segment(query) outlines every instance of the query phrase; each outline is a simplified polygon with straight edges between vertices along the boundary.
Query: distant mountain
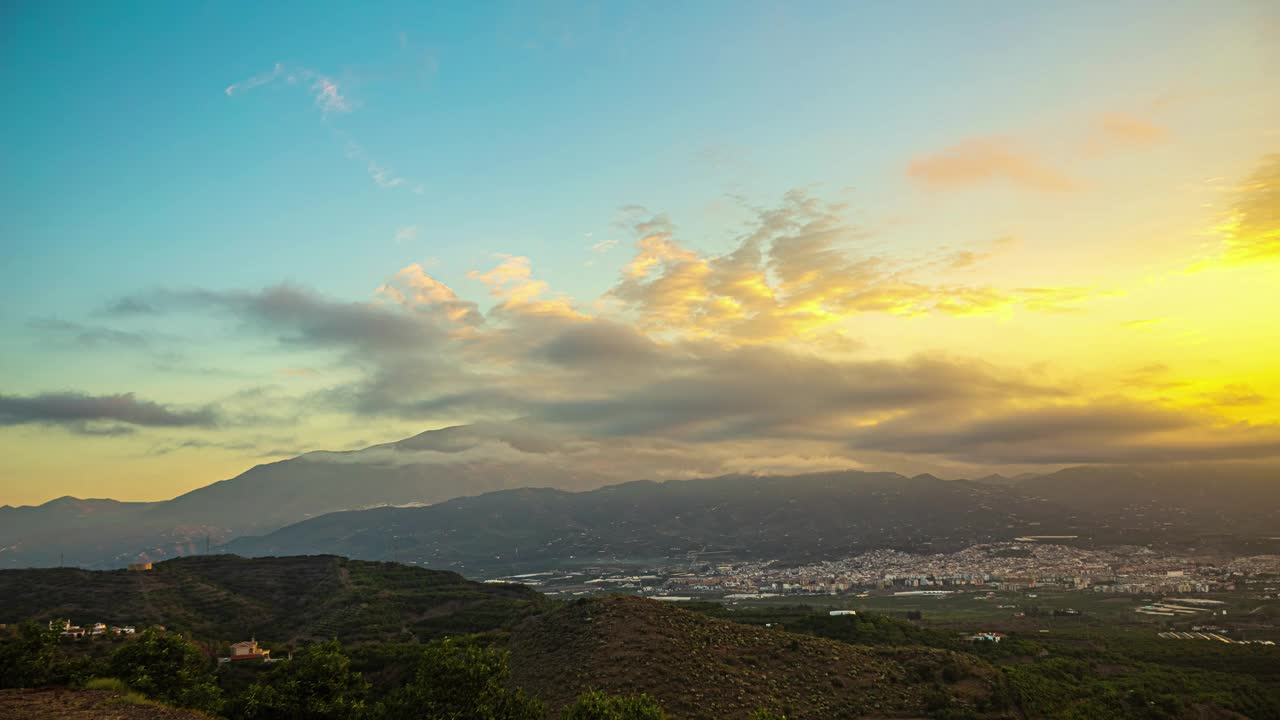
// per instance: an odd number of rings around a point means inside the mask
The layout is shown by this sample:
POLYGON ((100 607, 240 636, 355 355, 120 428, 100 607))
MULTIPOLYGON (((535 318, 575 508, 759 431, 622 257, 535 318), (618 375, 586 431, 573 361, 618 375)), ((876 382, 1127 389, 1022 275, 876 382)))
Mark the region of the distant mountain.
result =
POLYGON ((1207 535, 1240 536, 1246 550, 1251 535, 1274 533, 1280 525, 1280 502, 1271 502, 1280 485, 1262 475, 1215 475, 1218 491, 1173 471, 1168 475, 1118 468, 1078 468, 1007 484, 941 480, 928 474, 909 478, 891 473, 842 472, 792 476, 731 476, 683 481, 625 483, 577 493, 545 489, 502 491, 419 508, 391 508, 335 513, 292 525, 260 537, 242 537, 226 545, 225 550, 245 555, 328 553, 367 559, 396 558, 486 575, 589 563, 672 561, 700 555, 804 561, 844 556, 878 548, 941 551, 1028 535, 1072 535, 1089 544, 1146 543, 1189 544, 1207 535))
POLYGON ((532 487, 581 492, 636 478, 647 465, 624 448, 582 454, 563 451, 567 441, 526 426, 456 426, 354 451, 317 452, 254 467, 240 475, 162 502, 145 503, 64 497, 36 507, 0 507, 0 567, 54 566, 119 567, 130 562, 196 554, 245 536, 255 537, 229 546, 257 555, 285 547, 290 553, 331 552, 366 558, 394 558, 401 546, 423 562, 502 565, 596 557, 661 557, 703 548, 761 548, 805 558, 862 547, 942 547, 955 542, 1029 534, 1081 534, 1103 541, 1148 542, 1195 534, 1275 534, 1280 524, 1280 473, 1274 465, 1202 464, 1131 467, 1083 466, 1042 475, 987 476, 974 481, 945 481, 928 474, 909 478, 891 473, 834 473, 790 478, 742 476, 666 484, 630 483, 611 491, 585 495, 532 491, 479 498, 487 493, 532 487), (385 507, 433 505, 460 498, 476 498, 439 511, 385 507), (373 508, 372 515, 346 514, 373 508))
POLYGON ((267 642, 284 643, 338 637, 345 641, 408 639, 489 630, 517 620, 543 602, 541 595, 521 585, 473 583, 456 574, 387 563, 369 563, 328 556, 249 559, 226 555, 181 558, 155 564, 151 571, 91 571, 69 568, 0 570, 0 621, 65 618, 81 623, 101 622, 117 625, 162 625, 211 642, 233 642, 254 636, 267 642))
POLYGON ((334 511, 391 505, 426 504, 503 489, 535 486, 585 490, 623 478, 547 460, 527 445, 543 441, 534 435, 501 435, 476 427, 454 427, 426 432, 404 440, 348 452, 312 452, 288 460, 259 465, 234 478, 212 484, 167 501, 139 503, 62 498, 34 507, 0 507, 0 567, 52 566, 64 563, 75 566, 116 567, 138 559, 156 560, 203 551, 206 541, 216 544, 244 534, 268 532, 288 524, 334 511))
POLYGON ((1280 528, 1280 468, 1274 465, 1226 464, 1201 463, 1145 466, 1080 466, 1021 480, 1015 486, 1018 492, 1082 510, 1100 512, 1150 512, 1198 517, 1206 527, 1219 519, 1221 531, 1240 530, 1258 531, 1280 528))
POLYGON ((392 508, 336 513, 296 524, 261 537, 243 537, 224 546, 227 551, 245 555, 328 553, 367 559, 397 558, 474 572, 524 570, 579 563, 682 558, 690 553, 731 553, 740 557, 767 557, 803 560, 838 556, 877 547, 953 549, 976 542, 1000 540, 1034 531, 1056 534, 1075 531, 1089 520, 1060 506, 1012 494, 1004 489, 970 482, 852 471, 794 476, 733 476, 683 481, 625 483, 580 493, 543 489, 504 491, 418 508, 392 508))

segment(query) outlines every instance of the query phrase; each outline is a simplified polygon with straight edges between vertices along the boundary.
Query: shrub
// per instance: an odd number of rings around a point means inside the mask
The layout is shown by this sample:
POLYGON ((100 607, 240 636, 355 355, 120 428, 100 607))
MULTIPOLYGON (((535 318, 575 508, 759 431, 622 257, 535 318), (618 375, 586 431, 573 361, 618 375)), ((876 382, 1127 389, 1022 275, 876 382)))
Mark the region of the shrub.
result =
POLYGON ((244 715, 248 718, 265 718, 331 720, 354 720, 365 715, 369 685, 360 673, 351 670, 349 658, 343 653, 337 639, 305 648, 290 660, 278 663, 250 686, 243 699, 244 715))
POLYGON ((133 690, 152 698, 174 705, 216 713, 222 706, 221 692, 214 683, 210 663, 197 646, 180 636, 166 634, 155 629, 148 629, 137 638, 119 647, 112 655, 108 664, 111 674, 133 690))
POLYGON ((572 706, 566 708, 562 716, 562 720, 666 720, 667 716, 655 699, 645 694, 624 696, 610 695, 600 691, 592 691, 580 695, 572 706))
POLYGON ((509 672, 507 652, 492 648, 482 647, 469 640, 445 639, 429 644, 420 659, 414 678, 399 689, 384 703, 382 710, 386 720, 544 720, 546 707, 520 690, 511 690, 505 686, 509 672))

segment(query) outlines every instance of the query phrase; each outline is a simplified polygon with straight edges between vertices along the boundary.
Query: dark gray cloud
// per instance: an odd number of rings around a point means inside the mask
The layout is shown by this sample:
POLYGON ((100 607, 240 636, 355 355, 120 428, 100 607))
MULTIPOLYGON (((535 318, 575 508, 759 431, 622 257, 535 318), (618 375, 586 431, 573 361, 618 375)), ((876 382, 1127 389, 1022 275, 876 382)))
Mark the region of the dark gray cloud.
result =
POLYGON ((217 413, 212 407, 205 407, 193 410, 176 410, 151 401, 141 400, 131 393, 97 396, 72 392, 38 394, 29 396, 0 395, 0 427, 27 424, 55 424, 88 434, 122 434, 129 431, 121 426, 163 427, 211 427, 217 424, 217 413), (105 423, 106 425, 86 425, 89 423, 105 423))
POLYGON ((659 359, 661 349, 655 342, 631 327, 613 322, 597 320, 593 321, 569 323, 566 328, 543 345, 536 352, 550 362, 567 367, 621 367, 653 362, 659 359))
POLYGON ((204 309, 225 311, 263 331, 273 334, 282 344, 304 347, 391 351, 422 348, 425 342, 437 340, 443 332, 437 315, 427 312, 415 313, 398 306, 336 301, 324 298, 308 290, 288 285, 277 285, 260 291, 160 290, 145 295, 122 298, 111 304, 107 311, 117 314, 133 314, 146 307, 149 312, 204 309))
POLYGON ((1218 427, 1210 419, 1194 412, 1121 401, 1021 409, 998 408, 979 418, 973 418, 974 410, 934 418, 917 411, 853 433, 849 443, 852 448, 913 455, 930 455, 983 464, 1056 464, 1206 460, 1280 457, 1280 428, 1243 425, 1218 427))

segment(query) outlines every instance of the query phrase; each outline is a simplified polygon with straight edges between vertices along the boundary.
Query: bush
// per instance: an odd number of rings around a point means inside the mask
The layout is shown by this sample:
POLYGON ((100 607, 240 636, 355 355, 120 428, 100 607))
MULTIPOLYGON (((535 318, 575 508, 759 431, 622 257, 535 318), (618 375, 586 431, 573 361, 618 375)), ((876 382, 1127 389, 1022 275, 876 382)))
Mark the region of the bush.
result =
POLYGON ((222 703, 221 692, 214 683, 210 662, 196 645, 179 636, 166 634, 155 629, 148 629, 137 638, 119 647, 112 655, 108 664, 111 674, 135 691, 172 705, 215 713, 220 710, 222 703))
POLYGON ((666 720, 667 716, 655 699, 647 695, 634 695, 624 696, 610 695, 600 691, 592 691, 580 695, 572 706, 566 708, 562 716, 562 720, 666 720))
POLYGON ((243 715, 248 718, 265 718, 331 720, 354 720, 365 716, 369 685, 360 673, 351 670, 349 658, 343 653, 337 639, 305 648, 288 661, 279 662, 250 686, 243 699, 243 715))
POLYGON ((431 643, 422 654, 414 678, 394 693, 382 706, 383 717, 389 720, 544 720, 546 707, 538 700, 527 696, 523 691, 507 689, 506 682, 509 672, 507 653, 498 649, 478 646, 474 641, 447 639, 431 643))

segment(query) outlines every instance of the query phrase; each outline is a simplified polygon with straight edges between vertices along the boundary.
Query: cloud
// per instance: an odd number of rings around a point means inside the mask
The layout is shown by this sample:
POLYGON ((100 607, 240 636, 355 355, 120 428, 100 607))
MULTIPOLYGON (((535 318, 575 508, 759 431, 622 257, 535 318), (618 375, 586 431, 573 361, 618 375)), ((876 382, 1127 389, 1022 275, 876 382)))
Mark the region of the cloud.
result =
POLYGON ((114 346, 130 348, 145 348, 150 344, 152 338, 141 333, 119 330, 111 328, 89 326, 56 318, 37 318, 28 321, 27 327, 47 333, 58 338, 68 340, 84 348, 94 348, 114 346))
POLYGON ((371 160, 368 164, 368 171, 370 176, 378 186, 385 188, 390 188, 399 186, 406 182, 403 178, 395 176, 388 170, 379 165, 371 160))
POLYGON ((1209 405, 1215 407, 1249 406, 1263 404, 1266 399, 1247 384, 1239 383, 1231 383, 1215 391, 1204 394, 1204 398, 1209 405))
POLYGON ((997 183, 1002 183, 1017 188, 1047 192, 1062 192, 1079 189, 1077 183, 1010 139, 999 137, 977 137, 965 140, 934 154, 918 157, 909 163, 906 173, 909 178, 932 190, 951 190, 997 183))
POLYGON ((312 376, 317 374, 317 371, 312 368, 303 367, 301 368, 283 368, 276 371, 276 375, 291 376, 312 376))
POLYGON ((1142 118, 1122 113, 1110 112, 1098 116, 1093 122, 1090 136, 1086 143, 1086 148, 1095 151, 1132 147, 1145 147, 1165 141, 1168 137, 1168 131, 1142 118))
POLYGON ((1280 426, 1224 425, 1213 418, 1190 411, 1118 400, 977 413, 969 420, 954 417, 936 418, 915 412, 855 433, 849 442, 853 447, 916 455, 932 455, 964 462, 987 464, 1035 464, 1128 463, 1272 458, 1280 456, 1280 426))
POLYGON ((0 395, 0 427, 30 424, 58 425, 77 432, 96 435, 114 435, 132 432, 131 426, 167 428, 180 427, 211 427, 217 424, 218 417, 214 408, 208 406, 192 410, 176 410, 154 402, 139 399, 132 393, 96 396, 73 392, 59 392, 27 396, 0 395))
POLYGON ((329 77, 318 75, 311 87, 315 102, 325 113, 332 112, 347 112, 351 110, 351 105, 341 93, 340 89, 336 82, 329 77))
POLYGON ((1013 245, 1016 241, 1002 237, 984 251, 946 252, 914 262, 860 251, 868 236, 842 217, 843 206, 823 203, 798 190, 790 192, 779 207, 758 210, 754 224, 730 252, 716 257, 696 253, 680 243, 670 221, 660 215, 634 221, 636 253, 607 297, 622 304, 644 331, 731 339, 739 343, 765 343, 829 333, 860 313, 887 313, 911 316, 934 314, 964 316, 1021 311, 1062 312, 1107 292, 1092 287, 1042 287, 1004 288, 932 281, 924 275, 977 265, 1013 245))
POLYGON ((305 67, 291 68, 277 62, 271 70, 253 76, 245 80, 229 85, 223 92, 229 97, 240 95, 255 88, 272 84, 279 80, 283 80, 289 85, 306 85, 316 106, 325 114, 332 112, 350 112, 353 106, 343 94, 338 82, 331 77, 305 67))
POLYGON ((415 225, 402 226, 397 228, 393 236, 393 240, 399 244, 419 238, 420 228, 415 225))
POLYGON ((403 268, 375 291, 377 295, 388 298, 405 308, 434 312, 443 316, 452 325, 474 326, 483 323, 483 318, 476 303, 462 300, 452 288, 430 276, 421 264, 415 263, 403 268))
MULTIPOLYGON (((398 175, 370 157, 362 145, 352 141, 346 143, 345 153, 347 157, 365 165, 368 174, 375 184, 382 188, 408 187, 413 181, 398 175)), ((414 184, 412 191, 416 194, 422 194, 425 190, 421 184, 414 184)))
MULTIPOLYGON (((120 299, 110 306, 118 314, 208 312, 233 316, 243 328, 291 349, 326 354, 331 384, 297 398, 269 394, 251 401, 219 400, 238 419, 264 408, 290 406, 298 416, 313 412, 425 424, 494 423, 563 438, 541 450, 597 467, 622 466, 630 476, 675 477, 681 473, 778 468, 990 466, 1101 462, 1223 458, 1280 455, 1280 429, 1225 422, 1202 396, 1181 407, 1160 398, 1176 381, 1166 368, 1152 366, 1101 383, 1054 376, 1051 371, 944 354, 880 355, 858 342, 856 321, 864 314, 964 316, 988 313, 1064 313, 1108 293, 1098 288, 999 286, 959 282, 954 273, 979 265, 1012 243, 1004 239, 969 251, 944 250, 906 259, 870 252, 871 237, 845 219, 846 208, 792 191, 775 207, 762 208, 723 254, 699 253, 669 218, 636 208, 626 212, 636 243, 614 284, 595 302, 579 303, 538 278, 529 257, 502 255, 490 269, 467 273, 490 295, 487 312, 417 263, 402 267, 364 302, 344 302, 288 285, 255 291, 161 290, 120 299)), ((1224 404, 1251 402, 1251 389, 1228 387, 1214 397, 1224 404)), ((486 442, 473 455, 498 457, 509 450, 486 442)))
POLYGON ((229 85, 224 92, 229 97, 263 85, 269 84, 279 78, 285 72, 282 64, 276 63, 272 70, 253 76, 243 81, 229 85))
POLYGON ((1231 211, 1215 232, 1224 239, 1220 261, 1231 265, 1280 259, 1280 153, 1265 156, 1252 174, 1234 190, 1231 211))
POLYGON ((326 299, 306 289, 288 285, 277 285, 260 291, 160 290, 145 295, 121 298, 109 306, 119 312, 121 308, 148 307, 157 312, 191 309, 209 309, 227 311, 253 325, 274 335, 280 344, 287 346, 319 348, 343 348, 358 347, 392 352, 419 347, 440 337, 445 329, 435 308, 407 308, 357 302, 343 302, 326 299))
POLYGON ((584 317, 573 306, 572 300, 564 296, 544 297, 549 291, 549 285, 544 281, 533 278, 530 258, 518 256, 500 255, 501 263, 486 272, 469 272, 467 276, 488 286, 490 296, 499 301, 493 311, 498 314, 574 318, 584 317))

